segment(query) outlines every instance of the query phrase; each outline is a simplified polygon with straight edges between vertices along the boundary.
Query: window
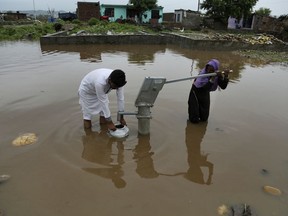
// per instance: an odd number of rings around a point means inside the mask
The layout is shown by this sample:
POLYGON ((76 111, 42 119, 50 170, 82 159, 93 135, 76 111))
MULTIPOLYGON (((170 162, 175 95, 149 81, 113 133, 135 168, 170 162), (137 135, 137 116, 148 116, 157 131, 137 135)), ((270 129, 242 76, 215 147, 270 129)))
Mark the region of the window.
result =
POLYGON ((114 8, 106 8, 104 14, 104 16, 114 17, 114 8))
POLYGON ((178 13, 177 15, 176 22, 180 22, 181 15, 178 13))

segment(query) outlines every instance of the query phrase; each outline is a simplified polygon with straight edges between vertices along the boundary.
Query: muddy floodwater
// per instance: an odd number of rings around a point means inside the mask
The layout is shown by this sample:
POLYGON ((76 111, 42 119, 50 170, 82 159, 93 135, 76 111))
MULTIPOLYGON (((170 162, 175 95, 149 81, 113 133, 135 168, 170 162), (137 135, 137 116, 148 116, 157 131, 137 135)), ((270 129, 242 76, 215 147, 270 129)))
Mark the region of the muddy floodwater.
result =
MULTIPOLYGON (((10 179, 0 184, 0 215, 15 216, 70 216, 89 215, 110 216, 114 215, 141 216, 187 216, 216 216, 218 207, 224 204, 228 206, 247 203, 258 216, 288 216, 288 210, 288 67, 280 63, 264 64, 260 61, 238 56, 230 52, 200 51, 171 46, 111 45, 94 45, 42 46, 37 42, 0 42, 0 175, 10 175, 10 179), (143 81, 145 77, 164 77, 168 80, 188 77, 197 74, 210 58, 218 58, 221 63, 221 68, 228 67, 234 71, 227 89, 211 93, 211 108, 208 122, 195 125, 188 122, 187 102, 192 80, 165 84, 151 109, 150 135, 138 135, 138 119, 134 116, 125 116, 130 132, 126 139, 116 139, 108 136, 105 128, 99 126, 97 116, 94 120, 93 133, 86 135, 82 127, 82 121, 77 92, 81 79, 91 70, 102 67, 119 68, 126 72, 128 82, 125 88, 125 111, 130 112, 138 111, 134 104, 143 81), (12 145, 13 140, 23 133, 35 133, 38 139, 34 144, 18 146, 12 145), (275 187, 281 191, 281 195, 273 195, 262 190, 264 186, 275 187)), ((116 121, 117 104, 115 100, 115 91, 109 93, 112 118, 116 121)))

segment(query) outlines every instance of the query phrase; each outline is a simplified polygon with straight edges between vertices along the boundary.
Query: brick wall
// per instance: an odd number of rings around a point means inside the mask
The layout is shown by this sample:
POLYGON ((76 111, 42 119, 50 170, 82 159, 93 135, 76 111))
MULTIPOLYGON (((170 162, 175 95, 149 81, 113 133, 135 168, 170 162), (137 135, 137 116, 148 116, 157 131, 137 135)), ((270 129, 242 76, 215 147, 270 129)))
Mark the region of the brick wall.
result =
POLYGON ((91 19, 91 18, 95 18, 100 19, 100 3, 98 2, 77 2, 77 15, 79 20, 83 21, 87 21, 91 19))

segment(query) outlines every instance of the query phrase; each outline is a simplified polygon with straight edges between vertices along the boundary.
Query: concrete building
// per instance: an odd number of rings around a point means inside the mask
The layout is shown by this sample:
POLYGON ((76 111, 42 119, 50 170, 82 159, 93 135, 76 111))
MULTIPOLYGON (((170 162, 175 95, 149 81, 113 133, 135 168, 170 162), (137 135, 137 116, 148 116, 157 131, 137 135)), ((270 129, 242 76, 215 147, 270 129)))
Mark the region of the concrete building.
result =
MULTIPOLYGON (((124 19, 122 20, 130 19, 135 21, 139 21, 139 18, 136 16, 137 12, 133 7, 133 5, 128 5, 130 4, 125 5, 109 4, 100 4, 100 2, 77 2, 77 13, 78 19, 83 21, 87 21, 92 18, 96 18, 99 19, 102 17, 109 19, 109 21, 113 22, 119 19, 124 19)), ((142 17, 142 22, 145 23, 162 23, 163 19, 163 7, 156 7, 155 9, 149 10, 145 12, 144 13, 142 17)))
MULTIPOLYGON (((100 9, 101 16, 107 16, 109 17, 109 21, 115 21, 119 19, 129 19, 133 20, 137 22, 140 20, 137 16, 137 12, 133 7, 133 5, 128 5, 130 4, 124 5, 105 4, 101 4, 100 9)), ((142 22, 145 23, 153 23, 157 22, 158 23, 162 23, 163 19, 163 7, 156 7, 155 9, 149 10, 145 12, 144 13, 142 17, 142 22)))
POLYGON ((27 14, 23 13, 20 13, 18 10, 16 13, 12 12, 2 13, 0 15, 0 21, 14 21, 23 20, 27 19, 27 14))
POLYGON ((174 21, 177 23, 182 23, 183 19, 188 15, 186 15, 187 11, 183 9, 176 9, 174 12, 174 21))

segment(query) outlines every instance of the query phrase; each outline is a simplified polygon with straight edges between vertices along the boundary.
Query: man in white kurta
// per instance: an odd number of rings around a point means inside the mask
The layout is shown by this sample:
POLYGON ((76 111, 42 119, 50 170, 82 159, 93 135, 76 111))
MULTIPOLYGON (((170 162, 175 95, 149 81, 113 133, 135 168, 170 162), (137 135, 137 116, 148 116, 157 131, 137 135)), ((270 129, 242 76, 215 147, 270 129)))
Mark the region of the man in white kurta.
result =
MULTIPOLYGON (((124 91, 123 87, 126 83, 126 79, 124 71, 118 69, 116 70, 102 68, 89 72, 82 80, 78 91, 79 97, 79 102, 81 106, 83 115, 84 125, 84 129, 90 129, 92 126, 91 120, 94 115, 100 114, 100 123, 107 123, 108 129, 112 130, 116 130, 114 123, 112 122, 110 109, 109 108, 109 101, 108 94, 112 89, 116 90, 117 99, 118 111, 124 111, 124 91)), ((126 125, 126 123, 122 115, 120 119, 120 124, 126 125)))

